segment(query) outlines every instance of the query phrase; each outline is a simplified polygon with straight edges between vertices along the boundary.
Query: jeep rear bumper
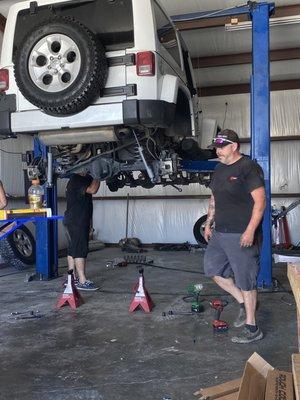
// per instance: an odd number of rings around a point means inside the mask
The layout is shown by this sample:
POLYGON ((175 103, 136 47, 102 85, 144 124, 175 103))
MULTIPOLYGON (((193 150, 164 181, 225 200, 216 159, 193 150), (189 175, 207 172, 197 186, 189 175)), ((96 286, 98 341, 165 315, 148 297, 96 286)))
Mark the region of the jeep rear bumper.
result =
POLYGON ((38 109, 14 113, 11 114, 11 127, 13 132, 18 133, 49 131, 61 129, 69 129, 84 128, 100 126, 106 126, 119 125, 123 124, 122 109, 122 103, 114 103, 112 104, 102 104, 92 105, 80 113, 64 117, 57 117, 48 115, 38 109))
POLYGON ((0 97, 0 135, 7 136, 5 135, 10 136, 12 133, 11 125, 11 121, 10 114, 16 110, 16 97, 15 95, 11 95, 1 94, 0 97))
POLYGON ((11 112, 16 110, 7 106, 0 109, 0 123, 3 128, 2 132, 8 135, 12 133, 25 133, 56 130, 61 129, 68 129, 85 128, 101 126, 112 126, 123 125, 132 126, 143 125, 149 127, 158 127, 165 128, 171 125, 174 119, 176 105, 174 104, 159 100, 125 100, 121 103, 101 104, 92 105, 80 113, 69 116, 57 117, 48 115, 38 109, 19 112, 11 112))
POLYGON ((165 128, 169 127, 172 123, 174 119, 175 114, 176 104, 160 100, 136 100, 127 100, 123 101, 123 114, 124 124, 129 126, 134 125, 143 125, 151 127, 158 127, 165 128))

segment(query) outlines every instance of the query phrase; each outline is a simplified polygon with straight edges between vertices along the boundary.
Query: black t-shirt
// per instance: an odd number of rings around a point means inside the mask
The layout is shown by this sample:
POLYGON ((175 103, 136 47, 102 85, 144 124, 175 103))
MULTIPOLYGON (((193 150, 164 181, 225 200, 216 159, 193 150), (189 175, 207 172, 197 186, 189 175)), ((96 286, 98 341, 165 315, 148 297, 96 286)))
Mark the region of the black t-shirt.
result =
POLYGON ((264 186, 264 178, 262 169, 258 164, 245 155, 237 161, 230 165, 222 164, 218 164, 214 172, 210 186, 215 200, 215 229, 220 232, 240 233, 244 232, 251 218, 254 202, 250 193, 257 188, 264 186))
POLYGON ((65 213, 65 224, 75 223, 79 226, 85 226, 89 225, 91 220, 93 211, 92 196, 91 194, 86 193, 86 189, 89 187, 93 180, 93 178, 89 175, 82 176, 78 174, 73 174, 70 179, 67 185, 66 190, 66 195, 67 207, 65 213))

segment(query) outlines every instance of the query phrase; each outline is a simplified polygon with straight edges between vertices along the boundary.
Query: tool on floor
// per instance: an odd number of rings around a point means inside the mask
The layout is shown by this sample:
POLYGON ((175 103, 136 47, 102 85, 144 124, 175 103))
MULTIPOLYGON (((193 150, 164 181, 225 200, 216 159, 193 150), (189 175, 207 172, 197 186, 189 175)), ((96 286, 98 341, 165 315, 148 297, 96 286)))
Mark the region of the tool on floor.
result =
POLYGON ((194 312, 198 313, 203 311, 204 310, 202 302, 205 300, 200 298, 200 294, 203 288, 203 286, 200 282, 196 284, 190 284, 187 289, 188 295, 183 297, 184 302, 191 302, 191 312, 194 312))
POLYGON ((68 280, 67 285, 63 293, 57 303, 56 308, 58 309, 66 305, 69 305, 72 309, 76 309, 77 308, 84 303, 84 301, 78 290, 75 285, 73 270, 69 270, 68 273, 68 280))
POLYGON ((31 315, 36 314, 40 313, 39 312, 37 309, 37 311, 29 310, 31 311, 17 312, 19 311, 15 312, 12 312, 11 315, 14 316, 26 314, 30 313, 31 315))
POLYGON ((168 316, 185 315, 190 315, 195 314, 195 312, 189 311, 182 311, 170 310, 167 312, 162 312, 162 316, 166 317, 168 316))
POLYGON ((106 262, 106 267, 108 268, 113 267, 111 268, 121 267, 125 267, 129 264, 128 263, 124 258, 114 258, 113 260, 109 261, 106 262))
POLYGON ((39 311, 35 311, 31 310, 32 311, 18 312, 13 312, 10 314, 16 318, 14 319, 38 319, 43 317, 43 315, 39 314, 39 311))
POLYGON ((106 262, 106 267, 108 268, 125 267, 129 265, 130 264, 153 264, 153 259, 151 259, 143 255, 137 254, 133 254, 131 255, 125 255, 124 258, 115 258, 106 262))
POLYGON ((131 255, 126 255, 124 256, 124 260, 130 264, 152 264, 154 260, 144 255, 138 254, 129 254, 131 255))
POLYGON ((224 332, 228 331, 229 327, 228 323, 222 320, 220 320, 221 314, 224 309, 224 307, 228 305, 228 301, 224 300, 215 299, 210 302, 210 306, 215 310, 215 315, 212 324, 214 332, 224 332))
POLYGON ((145 284, 143 272, 143 268, 139 268, 139 278, 138 282, 135 286, 134 291, 134 296, 131 302, 130 309, 129 307, 129 312, 133 312, 139 307, 141 307, 146 313, 151 312, 152 309, 154 305, 150 296, 146 288, 145 289, 145 284))
POLYGON ((35 314, 32 310, 29 315, 25 315, 17 316, 14 318, 19 320, 22 319, 22 320, 29 319, 39 319, 43 317, 43 315, 37 314, 35 314))

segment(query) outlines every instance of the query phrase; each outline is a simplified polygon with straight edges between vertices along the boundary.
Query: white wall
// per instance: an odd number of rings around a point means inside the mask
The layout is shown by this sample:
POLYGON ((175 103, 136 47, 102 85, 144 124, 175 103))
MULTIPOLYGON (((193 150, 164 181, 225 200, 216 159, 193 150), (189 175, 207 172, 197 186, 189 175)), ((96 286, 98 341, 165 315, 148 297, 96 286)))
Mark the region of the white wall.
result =
MULTIPOLYGON (((201 99, 201 107, 205 118, 209 118, 216 119, 221 127, 232 129, 239 133, 240 137, 250 137, 250 94, 240 94, 238 95, 219 96, 211 97, 205 97, 201 99), (225 109, 226 102, 228 104, 226 118, 224 125, 225 109)), ((271 102, 271 136, 279 136, 300 135, 300 111, 299 106, 300 94, 300 90, 288 90, 284 91, 279 91, 271 92, 270 100, 271 102)))

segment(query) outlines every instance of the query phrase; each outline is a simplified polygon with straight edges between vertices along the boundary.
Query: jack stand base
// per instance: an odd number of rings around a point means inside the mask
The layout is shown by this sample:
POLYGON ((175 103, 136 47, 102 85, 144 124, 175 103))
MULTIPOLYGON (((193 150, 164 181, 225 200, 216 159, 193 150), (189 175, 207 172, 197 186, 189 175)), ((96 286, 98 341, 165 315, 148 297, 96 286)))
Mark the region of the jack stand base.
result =
POLYGON ((273 278, 270 286, 261 286, 257 287, 258 292, 276 292, 280 290, 280 285, 277 279, 275 278, 273 278))
POLYGON ((139 298, 138 298, 135 296, 131 303, 129 310, 129 312, 133 312, 139 307, 140 307, 147 313, 151 312, 152 309, 154 305, 148 292, 144 288, 144 296, 139 298))
POLYGON ((141 307, 145 312, 150 313, 154 305, 150 296, 146 288, 145 288, 143 272, 143 268, 140 268, 139 271, 140 277, 139 275, 139 280, 135 287, 134 292, 135 292, 134 296, 130 305, 129 312, 133 312, 139 307, 141 307))
POLYGON ((26 274, 24 281, 25 282, 39 281, 47 280, 49 279, 44 279, 42 274, 32 273, 34 274, 26 274))
POLYGON ((66 287, 62 295, 58 301, 56 307, 58 309, 64 306, 69 305, 72 309, 76 309, 77 308, 84 303, 84 301, 78 290, 75 285, 74 279, 73 270, 69 270, 71 271, 68 271, 68 282, 66 287))
POLYGON ((45 275, 38 273, 34 273, 32 274, 26 274, 25 279, 24 277, 24 282, 28 283, 34 281, 47 281, 58 278, 59 277, 58 275, 50 278, 45 277, 45 275))

